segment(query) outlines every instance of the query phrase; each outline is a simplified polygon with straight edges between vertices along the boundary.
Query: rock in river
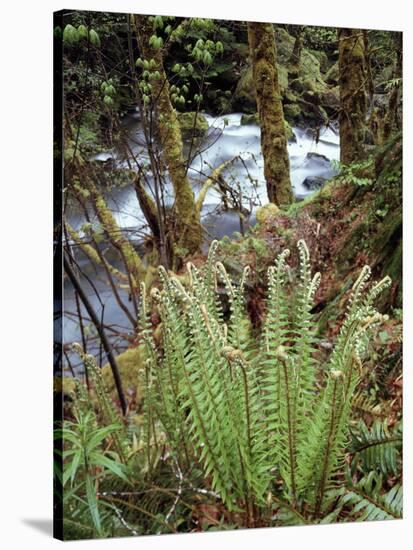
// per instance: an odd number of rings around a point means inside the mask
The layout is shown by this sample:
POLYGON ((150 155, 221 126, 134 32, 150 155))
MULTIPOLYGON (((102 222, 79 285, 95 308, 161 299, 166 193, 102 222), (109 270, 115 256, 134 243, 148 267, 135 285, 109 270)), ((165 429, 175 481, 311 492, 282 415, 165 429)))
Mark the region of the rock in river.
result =
POLYGON ((306 188, 310 190, 314 190, 322 188, 327 180, 323 177, 319 176, 309 176, 304 179, 303 184, 306 188))
POLYGON ((308 152, 306 156, 307 159, 316 161, 316 162, 324 164, 324 163, 329 164, 330 164, 330 159, 328 158, 324 155, 314 152, 308 152))

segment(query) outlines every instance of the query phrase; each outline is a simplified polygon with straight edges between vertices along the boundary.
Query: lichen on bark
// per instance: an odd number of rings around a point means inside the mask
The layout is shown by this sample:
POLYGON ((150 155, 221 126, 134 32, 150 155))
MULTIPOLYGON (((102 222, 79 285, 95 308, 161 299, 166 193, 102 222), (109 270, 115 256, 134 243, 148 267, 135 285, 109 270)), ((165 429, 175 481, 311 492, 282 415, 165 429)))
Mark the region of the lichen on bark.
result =
POLYGON ((152 87, 153 110, 155 117, 155 123, 161 146, 162 159, 166 166, 174 189, 175 201, 174 207, 176 220, 175 232, 176 238, 175 242, 177 250, 193 253, 199 249, 203 239, 203 234, 199 214, 196 208, 194 194, 187 175, 187 167, 184 160, 182 136, 176 112, 171 102, 170 95, 170 88, 163 62, 162 50, 152 47, 149 43, 151 37, 154 33, 154 26, 152 21, 148 16, 135 15, 135 25, 140 52, 145 59, 154 61, 156 66, 152 69, 160 74, 159 79, 151 81, 152 87))
POLYGON ((366 125, 367 99, 366 88, 368 80, 366 69, 365 46, 362 30, 356 29, 343 28, 338 30, 339 54, 339 77, 341 110, 339 118, 340 128, 340 160, 344 165, 363 158, 364 148, 366 125))
MULTIPOLYGON (((79 246, 81 249, 92 262, 98 265, 103 265, 106 267, 110 274, 117 278, 117 279, 123 283, 127 282, 128 279, 126 275, 113 266, 107 261, 103 255, 99 255, 95 248, 80 236, 78 232, 73 229, 67 221, 66 223, 66 228, 71 238, 77 246, 79 246)), ((92 241, 96 243, 95 239, 92 233, 92 241)))
POLYGON ((137 252, 130 241, 124 236, 112 213, 109 209, 103 196, 91 179, 87 179, 87 186, 98 218, 112 245, 119 251, 130 278, 130 283, 131 291, 134 295, 138 294, 140 281, 144 279, 145 269, 141 260, 137 252))
POLYGON ((290 178, 290 170, 284 121, 278 77, 276 48, 273 25, 269 24, 250 22, 248 26, 248 38, 257 98, 257 105, 261 130, 261 147, 264 160, 264 175, 266 180, 268 200, 280 206, 290 204, 293 200, 293 196, 290 178))

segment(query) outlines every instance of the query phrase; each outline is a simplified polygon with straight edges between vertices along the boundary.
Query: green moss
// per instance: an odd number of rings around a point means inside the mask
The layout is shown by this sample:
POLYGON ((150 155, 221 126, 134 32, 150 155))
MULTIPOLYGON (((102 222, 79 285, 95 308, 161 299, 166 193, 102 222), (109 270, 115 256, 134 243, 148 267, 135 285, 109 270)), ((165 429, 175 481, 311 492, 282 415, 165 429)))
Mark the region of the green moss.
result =
MULTIPOLYGON (((116 358, 124 390, 128 393, 132 392, 136 392, 136 399, 139 404, 142 398, 141 387, 142 389, 141 380, 144 369, 144 354, 142 346, 137 346, 139 347, 131 348, 120 354, 116 358)), ((102 374, 105 385, 109 392, 115 393, 116 391, 115 385, 111 368, 109 364, 107 364, 102 367, 102 374)))
POLYGON ((340 112, 340 160, 344 165, 363 158, 365 137, 365 123, 367 106, 366 95, 366 87, 367 77, 366 72, 364 42, 358 29, 339 29, 339 58, 341 111, 340 112))
POLYGON ((256 103, 256 94, 252 68, 251 66, 247 66, 241 73, 240 77, 235 90, 233 100, 233 108, 238 109, 245 113, 255 114, 257 108, 256 103))
POLYGON ((240 124, 243 125, 250 125, 252 124, 259 125, 259 118, 258 113, 248 114, 244 113, 241 118, 240 124))
POLYGON ((281 94, 284 95, 285 92, 288 88, 288 71, 286 67, 278 63, 277 65, 279 86, 281 94))
POLYGON ((257 23, 248 23, 248 37, 252 61, 254 82, 256 88, 257 106, 260 119, 261 135, 261 147, 264 159, 264 175, 266 180, 268 197, 270 201, 278 205, 286 205, 291 203, 293 199, 290 177, 286 132, 278 78, 277 61, 277 51, 273 26, 269 24, 257 23))
POLYGON ((189 138, 192 136, 197 137, 203 137, 206 133, 208 129, 208 123, 205 117, 202 113, 189 112, 177 113, 179 125, 181 129, 184 139, 189 138))
POLYGON ((270 219, 274 217, 279 214, 280 210, 278 206, 273 203, 269 203, 269 204, 263 206, 257 209, 256 214, 256 218, 258 223, 263 224, 270 219))
MULTIPOLYGON (((305 48, 302 47, 300 59, 300 74, 303 79, 307 79, 312 90, 324 91, 326 89, 326 85, 321 74, 320 67, 320 62, 314 54, 314 53, 305 48)), ((288 33, 285 29, 276 26, 275 33, 278 55, 278 61, 282 66, 287 67, 289 66, 289 62, 294 48, 295 38, 288 33)))
POLYGON ((297 122, 299 118, 300 120, 301 114, 301 107, 297 104, 285 104, 283 110, 284 108, 284 114, 286 118, 289 122, 297 122))
POLYGON ((328 70, 329 62, 329 60, 327 55, 323 50, 308 49, 308 53, 309 53, 315 57, 319 62, 320 66, 320 71, 325 72, 328 70))
POLYGON ((65 377, 54 377, 53 382, 53 392, 64 396, 73 398, 76 393, 76 379, 72 377, 63 376, 65 377))
POLYGON ((337 84, 339 80, 339 66, 338 62, 334 63, 327 72, 325 76, 325 81, 329 84, 337 84))
POLYGON ((291 142, 295 142, 296 141, 296 137, 288 121, 284 119, 284 123, 286 136, 287 141, 291 142))
POLYGON ((136 291, 137 286, 144 275, 145 270, 141 260, 137 252, 129 240, 125 238, 112 213, 108 208, 105 200, 94 184, 90 181, 90 190, 93 198, 97 216, 114 247, 121 251, 122 256, 127 269, 131 276, 133 285, 136 291))

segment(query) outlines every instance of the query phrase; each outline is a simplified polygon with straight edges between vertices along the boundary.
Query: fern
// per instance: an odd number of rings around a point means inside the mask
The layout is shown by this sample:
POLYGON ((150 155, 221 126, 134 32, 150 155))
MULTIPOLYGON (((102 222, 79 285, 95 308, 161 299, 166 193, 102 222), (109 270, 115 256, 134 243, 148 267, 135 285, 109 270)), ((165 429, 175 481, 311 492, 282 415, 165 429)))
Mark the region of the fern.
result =
POLYGON ((331 487, 335 474, 343 464, 345 447, 348 439, 348 426, 354 392, 359 380, 359 372, 362 364, 361 357, 365 350, 367 333, 385 318, 373 308, 372 303, 381 291, 389 286, 391 280, 387 277, 377 284, 364 296, 364 291, 371 273, 367 265, 354 284, 346 318, 342 326, 328 365, 328 380, 309 425, 308 436, 303 448, 306 452, 302 454, 302 458, 299 462, 300 489, 304 498, 313 504, 316 517, 324 512, 324 497, 331 487))
POLYGON ((402 518, 403 494, 402 486, 398 484, 394 485, 388 492, 383 494, 382 489, 382 477, 372 471, 369 475, 363 478, 356 484, 344 491, 340 503, 343 506, 352 506, 348 517, 353 521, 398 519, 402 518))
POLYGON ((363 472, 367 473, 372 470, 377 470, 385 475, 391 474, 395 475, 399 473, 401 464, 402 430, 401 422, 398 423, 390 430, 386 422, 375 421, 369 430, 364 422, 360 421, 356 430, 352 430, 352 440, 349 450, 353 455, 352 466, 353 473, 359 464, 363 472))
POLYGON ((152 446, 159 425, 180 467, 194 460, 202 465, 205 479, 220 496, 229 510, 243 509, 252 520, 257 508, 265 506, 268 489, 282 482, 285 509, 291 508, 298 516, 304 510, 315 518, 323 517, 328 511, 329 495, 335 486, 335 476, 342 466, 349 437, 349 420, 363 356, 370 332, 383 318, 373 307, 374 300, 389 283, 388 277, 365 292, 371 270, 366 266, 354 285, 348 311, 327 366, 321 370, 316 360, 316 327, 311 313, 315 293, 320 282, 320 273, 312 277, 308 250, 304 241, 299 241, 299 283, 292 297, 287 275, 289 250, 284 251, 269 270, 267 312, 262 338, 257 340, 252 336, 244 302, 244 288, 249 271, 246 267, 238 285, 231 281, 223 265, 216 261, 217 243, 213 243, 203 273, 192 264, 187 264, 188 282, 186 287, 177 279, 160 269, 163 290, 152 290, 151 296, 162 319, 162 347, 158 352, 153 340, 147 314, 148 306, 143 286, 141 301, 141 327, 147 355, 146 421, 147 443, 152 446), (228 297, 230 317, 225 321, 218 293, 218 283, 223 282, 228 297), (321 389, 318 380, 322 372, 326 373, 321 389))

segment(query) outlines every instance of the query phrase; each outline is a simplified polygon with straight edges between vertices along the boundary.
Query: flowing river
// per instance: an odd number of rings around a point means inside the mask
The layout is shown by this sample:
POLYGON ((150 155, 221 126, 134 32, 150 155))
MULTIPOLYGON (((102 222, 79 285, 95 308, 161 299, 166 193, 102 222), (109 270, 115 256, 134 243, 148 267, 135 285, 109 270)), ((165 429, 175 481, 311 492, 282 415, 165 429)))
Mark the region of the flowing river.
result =
MULTIPOLYGON (((203 183, 213 170, 227 161, 232 161, 221 174, 225 184, 235 190, 246 218, 246 226, 254 224, 256 208, 267 203, 266 188, 263 172, 263 159, 260 148, 260 127, 255 124, 241 124, 241 113, 215 117, 205 115, 209 128, 206 135, 195 151, 188 172, 195 194, 199 193, 203 183)), ((293 128, 295 140, 288 143, 288 149, 293 190, 298 201, 315 191, 303 182, 332 178, 336 173, 331 161, 339 161, 339 134, 331 128, 322 128, 316 140, 313 130, 293 128)), ((126 316, 116 301, 101 269, 95 266, 82 254, 77 254, 77 260, 85 274, 82 282, 92 304, 105 325, 118 352, 126 347, 126 340, 114 337, 117 332, 131 333, 132 329, 126 316), (93 280, 96 291, 86 278, 93 280)), ((220 238, 240 230, 240 217, 237 211, 222 208, 222 192, 214 186, 210 188, 206 196, 201 213, 203 225, 206 231, 205 248, 212 238, 220 238)), ((132 186, 112 189, 106 196, 107 203, 120 227, 138 244, 141 239, 145 221, 132 186)), ((76 313, 75 297, 70 283, 65 279, 64 292, 64 302, 63 343, 80 342, 80 331, 76 313)), ((129 136, 129 146, 133 155, 145 161, 146 154, 142 129, 136 114, 125 116, 124 124, 129 136)), ((134 166, 132 161, 119 152, 101 152, 94 160, 106 162, 110 159, 118 167, 134 166)), ((68 209, 66 216, 69 222, 75 229, 80 230, 85 221, 84 216, 75 210, 68 209)), ((105 357, 91 327, 87 327, 91 339, 89 352, 101 357, 105 363, 105 357)), ((164 199, 165 205, 173 203, 172 187, 166 183, 164 199)), ((128 308, 132 309, 126 291, 120 291, 121 296, 128 308)), ((76 362, 69 351, 68 356, 73 360, 75 372, 77 369, 76 362)), ((89 209, 93 224, 93 211, 89 209)))

